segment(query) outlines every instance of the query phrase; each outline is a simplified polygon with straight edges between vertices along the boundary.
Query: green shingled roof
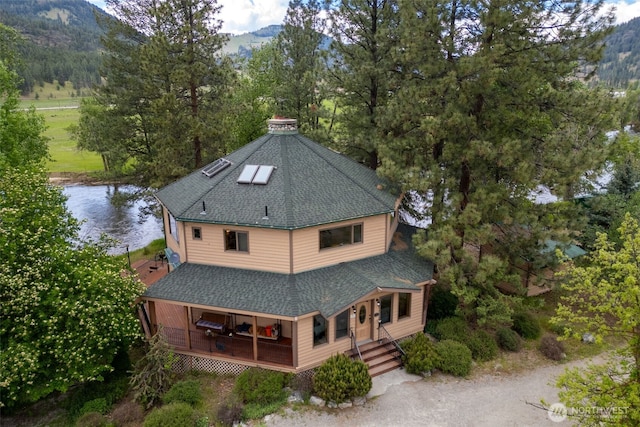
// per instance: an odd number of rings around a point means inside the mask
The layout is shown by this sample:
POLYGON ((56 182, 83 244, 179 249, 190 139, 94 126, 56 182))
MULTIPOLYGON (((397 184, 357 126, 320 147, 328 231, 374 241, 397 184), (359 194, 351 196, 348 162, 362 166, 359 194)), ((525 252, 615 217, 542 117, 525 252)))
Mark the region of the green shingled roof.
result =
POLYGON ((282 274, 189 263, 184 263, 147 289, 143 297, 155 299, 210 306, 230 310, 245 310, 263 314, 294 317, 318 311, 327 318, 340 312, 357 300, 379 289, 413 291, 419 290, 416 284, 432 279, 433 265, 416 254, 411 242, 411 236, 416 229, 401 224, 400 229, 405 244, 395 247, 385 254, 296 274, 282 274))
POLYGON ((218 223, 288 229, 294 229, 393 212, 397 195, 391 192, 387 182, 377 176, 374 171, 344 156, 318 144, 295 132, 287 134, 268 134, 248 144, 225 157, 232 164, 214 176, 208 177, 199 170, 157 191, 157 197, 176 219, 189 222, 218 223), (236 181, 247 164, 254 165, 270 165, 276 167, 267 185, 240 184, 236 181), (265 209, 268 215, 265 219, 265 209))

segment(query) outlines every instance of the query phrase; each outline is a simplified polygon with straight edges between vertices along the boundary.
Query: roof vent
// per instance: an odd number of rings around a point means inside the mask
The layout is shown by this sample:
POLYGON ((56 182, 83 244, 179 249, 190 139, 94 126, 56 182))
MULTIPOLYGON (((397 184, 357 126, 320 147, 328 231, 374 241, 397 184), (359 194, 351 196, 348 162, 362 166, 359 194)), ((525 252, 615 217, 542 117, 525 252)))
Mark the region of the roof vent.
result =
POLYGON ((271 134, 297 134, 298 132, 296 119, 282 118, 276 118, 268 120, 268 132, 271 134))

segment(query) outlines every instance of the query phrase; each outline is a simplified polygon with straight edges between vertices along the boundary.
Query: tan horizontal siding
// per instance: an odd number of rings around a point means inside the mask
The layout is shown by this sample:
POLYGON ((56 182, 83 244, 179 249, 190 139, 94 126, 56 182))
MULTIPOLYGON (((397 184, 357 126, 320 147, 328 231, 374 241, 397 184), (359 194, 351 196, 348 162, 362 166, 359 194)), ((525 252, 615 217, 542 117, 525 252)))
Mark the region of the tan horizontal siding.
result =
POLYGON ((386 239, 388 228, 388 214, 349 221, 345 221, 329 225, 325 225, 297 230, 293 231, 293 272, 296 273, 364 258, 385 253, 387 248, 386 239), (333 248, 319 249, 320 230, 354 224, 363 223, 363 242, 333 248))
POLYGON ((343 353, 351 348, 351 341, 348 337, 335 341, 335 324, 334 319, 330 319, 327 326, 328 342, 314 347, 313 342, 313 317, 309 317, 301 319, 297 322, 298 334, 298 370, 305 370, 319 365, 325 360, 335 354, 343 353))
POLYGON ((186 229, 189 262, 255 270, 283 273, 289 273, 289 232, 284 230, 262 229, 250 227, 239 227, 191 223, 186 225, 186 229), (225 251, 224 232, 227 229, 247 232, 249 252, 225 251), (202 235, 202 240, 193 239, 192 227, 200 227, 202 235))
MULTIPOLYGON (((422 291, 419 293, 411 293, 411 297, 410 316, 399 319, 398 316, 398 304, 399 302, 398 295, 394 294, 392 305, 392 322, 383 324, 385 328, 394 339, 400 338, 422 331, 424 327, 422 323, 422 307, 424 287, 422 287, 422 291)), ((377 336, 377 331, 375 335, 377 336)))

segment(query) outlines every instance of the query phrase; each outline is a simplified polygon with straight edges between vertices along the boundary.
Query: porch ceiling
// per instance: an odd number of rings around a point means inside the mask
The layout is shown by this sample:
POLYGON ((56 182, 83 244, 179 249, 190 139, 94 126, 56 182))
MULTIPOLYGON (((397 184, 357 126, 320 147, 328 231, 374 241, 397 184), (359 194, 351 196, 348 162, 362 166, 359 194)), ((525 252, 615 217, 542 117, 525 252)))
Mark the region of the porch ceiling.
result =
POLYGON ((414 291, 420 288, 416 285, 432 278, 433 264, 417 256, 410 246, 397 250, 392 249, 386 254, 292 275, 206 265, 184 263, 147 289, 142 298, 218 307, 232 310, 244 310, 267 315, 299 316, 318 311, 325 317, 331 317, 364 296, 373 292, 379 288, 414 291))

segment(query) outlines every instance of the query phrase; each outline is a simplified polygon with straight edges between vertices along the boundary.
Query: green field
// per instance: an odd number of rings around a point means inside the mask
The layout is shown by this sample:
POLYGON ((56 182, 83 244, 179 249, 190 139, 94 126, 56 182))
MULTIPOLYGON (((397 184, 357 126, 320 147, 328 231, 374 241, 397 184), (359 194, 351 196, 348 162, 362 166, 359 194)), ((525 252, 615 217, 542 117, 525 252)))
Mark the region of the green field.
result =
POLYGON ((46 84, 42 87, 37 87, 35 92, 21 99, 21 108, 27 108, 34 106, 40 115, 44 116, 47 128, 43 135, 49 138, 49 152, 52 158, 47 164, 48 172, 60 173, 64 172, 81 173, 97 172, 103 170, 102 162, 99 155, 85 151, 77 151, 76 146, 76 141, 72 140, 67 128, 71 125, 78 123, 80 115, 78 107, 81 99, 69 84, 62 86, 50 84, 46 84))

